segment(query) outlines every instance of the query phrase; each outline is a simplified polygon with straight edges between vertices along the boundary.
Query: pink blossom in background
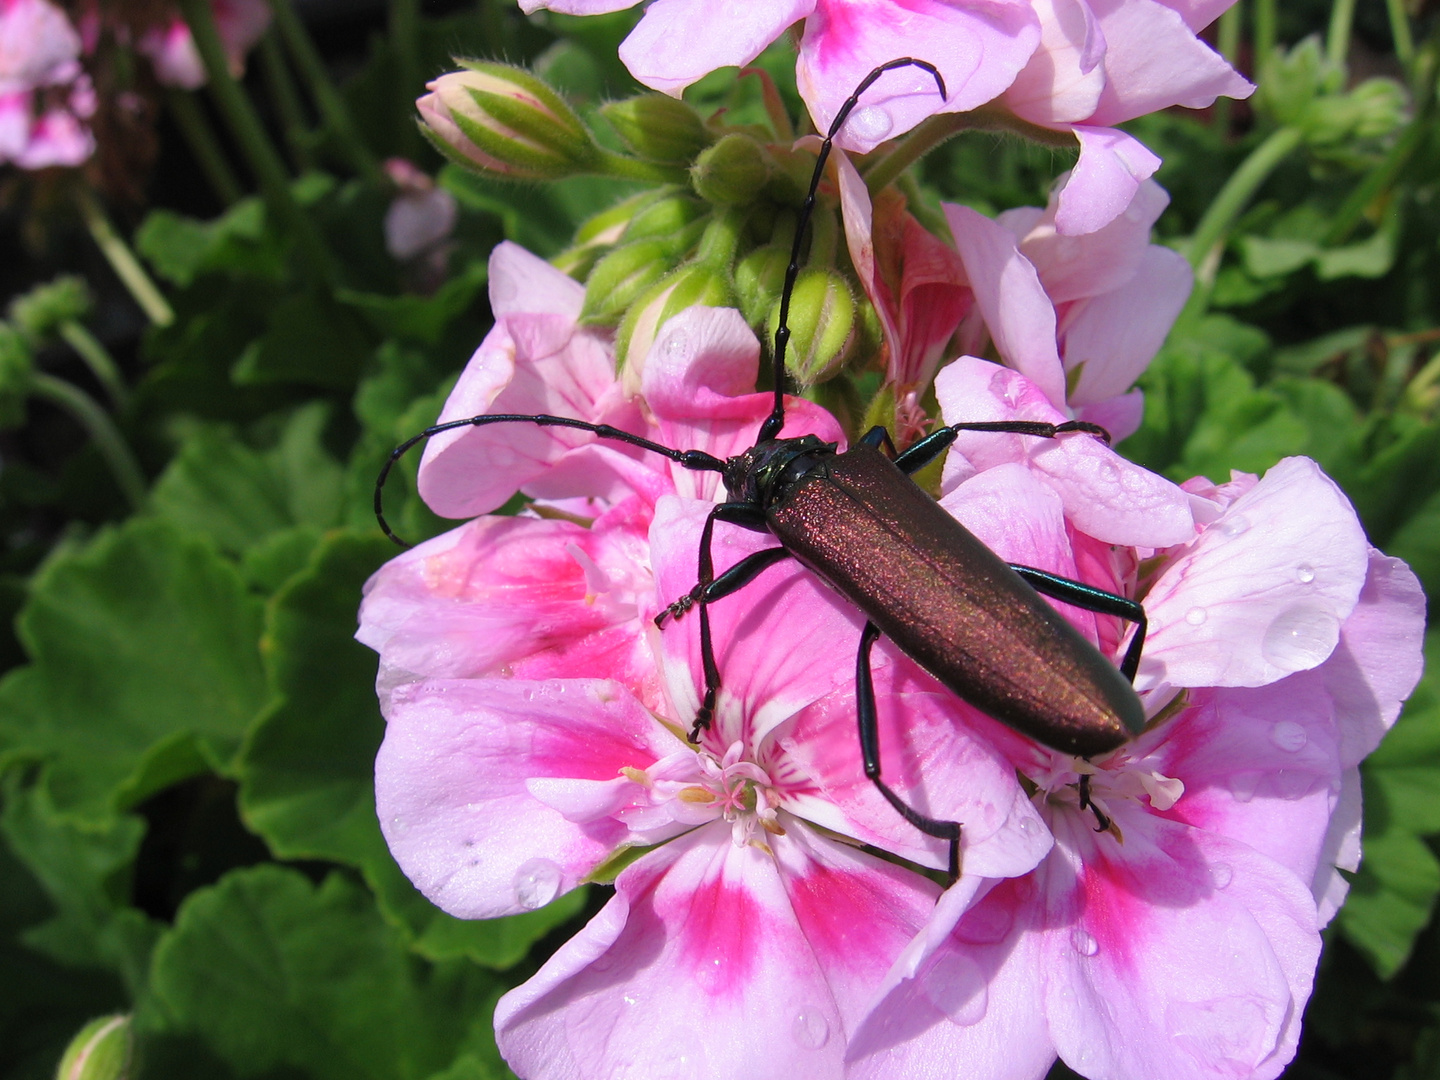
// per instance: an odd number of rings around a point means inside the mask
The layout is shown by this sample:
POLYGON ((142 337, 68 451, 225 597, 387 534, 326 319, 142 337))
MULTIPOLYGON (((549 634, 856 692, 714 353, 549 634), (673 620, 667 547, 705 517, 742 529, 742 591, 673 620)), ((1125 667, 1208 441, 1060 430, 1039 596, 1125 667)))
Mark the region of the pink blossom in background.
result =
MULTIPOLYGON (((1052 752, 997 727, 994 739, 1036 786, 1036 801, 1056 844, 1035 874, 996 883, 969 907, 944 902, 892 972, 849 1049, 855 1077, 918 1075, 939 1060, 966 1060, 975 1077, 1043 1076, 1053 1052, 1082 1075, 1107 1078, 1277 1076, 1293 1055, 1324 927, 1344 893, 1338 869, 1358 865, 1358 759, 1375 747, 1420 675, 1425 598, 1409 568, 1370 549, 1344 495, 1308 458, 1283 460, 1262 479, 1240 474, 1220 488, 1199 479, 1185 486, 1210 506, 1206 522, 1187 543, 1119 549, 1074 529, 1057 494, 1019 459, 974 474, 950 490, 943 503, 1003 556, 1131 595, 1144 589, 1151 630, 1137 685, 1157 725, 1111 755, 1087 761, 1052 752), (1094 810, 1079 804, 1083 775, 1094 810), (1016 1062, 1016 1039, 1028 1048, 1029 1060, 1016 1062)), ((989 387, 977 376, 938 387, 947 412, 985 411, 989 387)))
POLYGON ((383 225, 387 251, 398 261, 408 261, 435 251, 443 246, 453 232, 458 216, 458 205, 450 192, 436 185, 429 176, 404 159, 394 158, 385 161, 385 171, 395 185, 397 193, 386 213, 383 225))
POLYGON ((964 349, 980 352, 988 335, 1002 360, 1029 377, 1056 406, 1107 427, 1118 441, 1138 428, 1143 405, 1141 392, 1130 389, 1156 354, 1189 295, 1194 277, 1184 257, 1171 249, 1149 243, 1151 226, 1169 202, 1169 196, 1152 181, 1144 181, 1123 213, 1095 232, 1067 237, 1056 227, 1057 212, 1076 174, 1062 178, 1047 207, 1010 209, 993 221, 967 207, 949 204, 944 208, 968 282, 974 290, 975 308, 962 334, 964 349))
POLYGON ((0 164, 11 163, 23 169, 32 170, 58 166, 70 167, 87 161, 95 149, 94 137, 85 121, 94 114, 96 103, 94 91, 87 75, 79 74, 70 86, 0 95, 0 164))
POLYGON ((70 83, 80 74, 81 37, 63 10, 46 0, 0 0, 0 96, 7 96, 42 87, 70 83))
MULTIPOLYGON (((151 29, 141 36, 136 46, 138 51, 150 59, 157 79, 162 85, 192 90, 205 85, 208 77, 188 26, 176 13, 163 25, 151 29)), ((269 5, 263 0, 211 0, 212 14, 233 75, 243 75, 246 57, 268 30, 271 14, 269 5)))

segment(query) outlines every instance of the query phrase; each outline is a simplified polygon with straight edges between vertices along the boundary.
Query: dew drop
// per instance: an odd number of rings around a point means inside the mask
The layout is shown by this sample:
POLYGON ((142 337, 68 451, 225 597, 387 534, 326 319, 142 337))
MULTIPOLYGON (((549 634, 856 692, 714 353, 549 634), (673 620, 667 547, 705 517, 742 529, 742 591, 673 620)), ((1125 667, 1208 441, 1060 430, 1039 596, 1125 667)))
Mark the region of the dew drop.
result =
POLYGON ((793 1019, 791 1027, 791 1036, 796 1044, 806 1049, 817 1050, 823 1047, 829 1039, 830 1030, 828 1021, 821 1010, 815 1007, 805 1007, 793 1019))
POLYGON ((979 965, 968 957, 948 951, 937 956, 923 976, 922 991, 932 1004, 958 1026, 972 1026, 984 1018, 988 1009, 988 994, 985 976, 979 965))
POLYGON ((1071 935, 1071 943, 1076 952, 1087 957, 1096 955, 1098 951, 1098 943, 1094 936, 1082 929, 1076 928, 1071 935))
POLYGON ((1028 836, 1033 836, 1040 827, 1040 823, 1035 819, 1031 817, 1022 817, 1019 823, 1019 827, 1022 833, 1028 836))
POLYGON ((1259 784, 1261 774, 1254 771, 1236 772, 1231 777, 1229 783, 1230 790, 1235 799, 1242 803, 1247 803, 1253 799, 1259 784))
POLYGON ((1209 867, 1209 876, 1214 889, 1223 890, 1233 881, 1233 869, 1229 864, 1221 862, 1213 864, 1209 867))
POLYGON ((1185 616, 1185 621, 1192 626, 1199 626, 1203 624, 1208 617, 1208 611, 1203 607, 1196 606, 1190 609, 1185 616))
POLYGON ((1295 753, 1303 749, 1308 741, 1308 734, 1303 726, 1291 720, 1281 720, 1274 724, 1270 732, 1271 741, 1277 748, 1290 753, 1295 753))
POLYGON ((686 330, 677 328, 670 331, 667 335, 662 347, 664 356, 668 362, 681 366, 689 362, 692 356, 694 349, 691 336, 686 330))
POLYGON ((561 868, 549 859, 537 858, 523 863, 516 872, 513 883, 517 904, 524 910, 536 910, 550 903, 559 892, 562 880, 561 868))
POLYGON ((1288 608, 1274 619, 1262 638, 1261 653, 1266 661, 1288 673, 1313 668, 1326 659, 1333 651, 1338 641, 1340 625, 1335 615, 1328 609, 1312 603, 1301 603, 1288 608))
POLYGON ((853 113, 848 125, 853 136, 864 141, 875 141, 887 137, 893 128, 894 122, 888 110, 880 106, 872 106, 861 107, 853 113))
POLYGON ((1248 518, 1243 513, 1223 519, 1219 524, 1218 528, 1225 537, 1233 538, 1242 535, 1249 529, 1251 524, 1248 518))
POLYGON ((1296 567, 1296 578, 1303 584, 1310 584, 1315 580, 1316 574, 1314 568, 1308 564, 1303 563, 1296 567))

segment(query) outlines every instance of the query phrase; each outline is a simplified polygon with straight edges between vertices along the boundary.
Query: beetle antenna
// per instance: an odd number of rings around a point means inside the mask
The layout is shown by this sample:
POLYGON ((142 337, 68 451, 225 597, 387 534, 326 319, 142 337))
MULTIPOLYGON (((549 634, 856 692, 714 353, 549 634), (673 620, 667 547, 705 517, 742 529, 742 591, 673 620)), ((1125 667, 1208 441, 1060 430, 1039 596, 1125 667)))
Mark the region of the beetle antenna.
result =
POLYGON ((393 531, 384 516, 382 502, 383 487, 394 464, 417 444, 443 432, 465 427, 476 427, 505 422, 528 422, 544 427, 567 427, 590 432, 601 438, 613 439, 657 453, 689 470, 724 472, 725 462, 703 451, 674 449, 611 426, 545 414, 487 414, 433 425, 399 445, 391 453, 378 474, 374 492, 374 510, 378 524, 385 535, 400 547, 408 549, 412 546, 393 531))
POLYGON ((805 201, 802 206, 782 291, 773 353, 774 403, 772 412, 762 425, 756 442, 776 439, 784 425, 784 396, 785 352, 791 333, 788 324, 790 300, 798 275, 802 244, 816 201, 816 195, 834 140, 863 95, 883 74, 895 69, 914 66, 923 69, 934 77, 942 100, 948 96, 944 80, 936 67, 927 61, 906 57, 890 61, 875 68, 860 83, 839 109, 821 146, 805 201))

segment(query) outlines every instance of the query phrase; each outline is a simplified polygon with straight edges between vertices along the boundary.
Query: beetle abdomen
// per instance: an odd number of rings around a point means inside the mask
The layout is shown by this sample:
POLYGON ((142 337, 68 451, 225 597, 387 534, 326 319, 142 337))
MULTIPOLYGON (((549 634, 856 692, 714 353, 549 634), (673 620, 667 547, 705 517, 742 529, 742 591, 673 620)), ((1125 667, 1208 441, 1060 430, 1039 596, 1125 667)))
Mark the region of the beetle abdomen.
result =
POLYGON ((1116 748, 1144 724, 1142 704, 1122 674, 1008 566, 877 450, 858 445, 795 483, 766 511, 773 532, 786 548, 862 610, 882 632, 962 699, 1050 747, 1085 756, 1116 748))

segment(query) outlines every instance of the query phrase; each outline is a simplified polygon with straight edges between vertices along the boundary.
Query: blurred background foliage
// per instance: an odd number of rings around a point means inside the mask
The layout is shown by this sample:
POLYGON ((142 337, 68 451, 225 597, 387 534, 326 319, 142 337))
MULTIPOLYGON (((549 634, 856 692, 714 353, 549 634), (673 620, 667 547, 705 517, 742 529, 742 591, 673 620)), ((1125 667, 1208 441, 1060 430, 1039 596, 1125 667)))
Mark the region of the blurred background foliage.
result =
MULTIPOLYGON (((148 154, 87 173, 174 310, 169 325, 150 325, 84 234, 72 177, 6 175, 0 182, 0 242, 28 256, 0 261, 0 284, 11 299, 0 344, 0 982, 0 1077, 46 1077, 85 1021, 108 1012, 134 1013, 141 1076, 457 1079, 507 1076, 490 1034, 490 1009, 605 900, 596 887, 519 918, 466 924, 436 911, 398 873, 375 824, 371 768, 383 727, 372 688, 375 656, 352 639, 361 584, 393 552, 370 516, 373 479, 389 448, 428 423, 488 325, 486 257, 504 237, 554 257, 584 220, 640 188, 632 182, 584 177, 541 186, 500 184, 442 165, 413 125, 413 97, 458 54, 530 64, 594 123, 603 102, 639 91, 614 54, 636 15, 525 18, 506 0, 447 6, 396 0, 388 7, 303 8, 345 109, 327 112, 297 98, 283 54, 266 42, 244 85, 284 157, 284 192, 227 193, 181 135, 175 113, 160 113, 148 154), (392 195, 374 165, 392 154, 413 159, 456 196, 461 212, 442 278, 424 288, 383 249, 381 222, 392 195), (51 382, 82 388, 132 449, 139 475, 128 492, 100 444, 51 382)), ((1146 423, 1121 450, 1173 478, 1264 470, 1286 454, 1311 454, 1351 495, 1375 544, 1410 561, 1432 596, 1440 586, 1440 134, 1435 105, 1440 16, 1434 3, 1241 0, 1211 36, 1262 88, 1251 101, 1152 115, 1131 128, 1166 160, 1158 178, 1174 199, 1158 230, 1197 267, 1197 292, 1146 376, 1146 423)), ((1300 1053, 1288 1077, 1440 1077, 1440 934, 1431 921, 1440 884, 1440 669, 1433 665, 1393 734, 1365 766, 1365 862, 1329 938, 1300 1053)), ((938 148, 906 181, 913 206, 957 199, 988 212, 1039 203, 1073 155, 975 131, 938 148)), ((686 98, 735 122, 765 122, 759 79, 705 78, 686 98)), ((412 459, 387 492, 398 529, 413 539, 444 528, 410 493, 412 459)), ((195 96, 230 161, 247 160, 213 95, 195 96)), ((761 59, 798 117, 791 59, 779 48, 761 59)))

